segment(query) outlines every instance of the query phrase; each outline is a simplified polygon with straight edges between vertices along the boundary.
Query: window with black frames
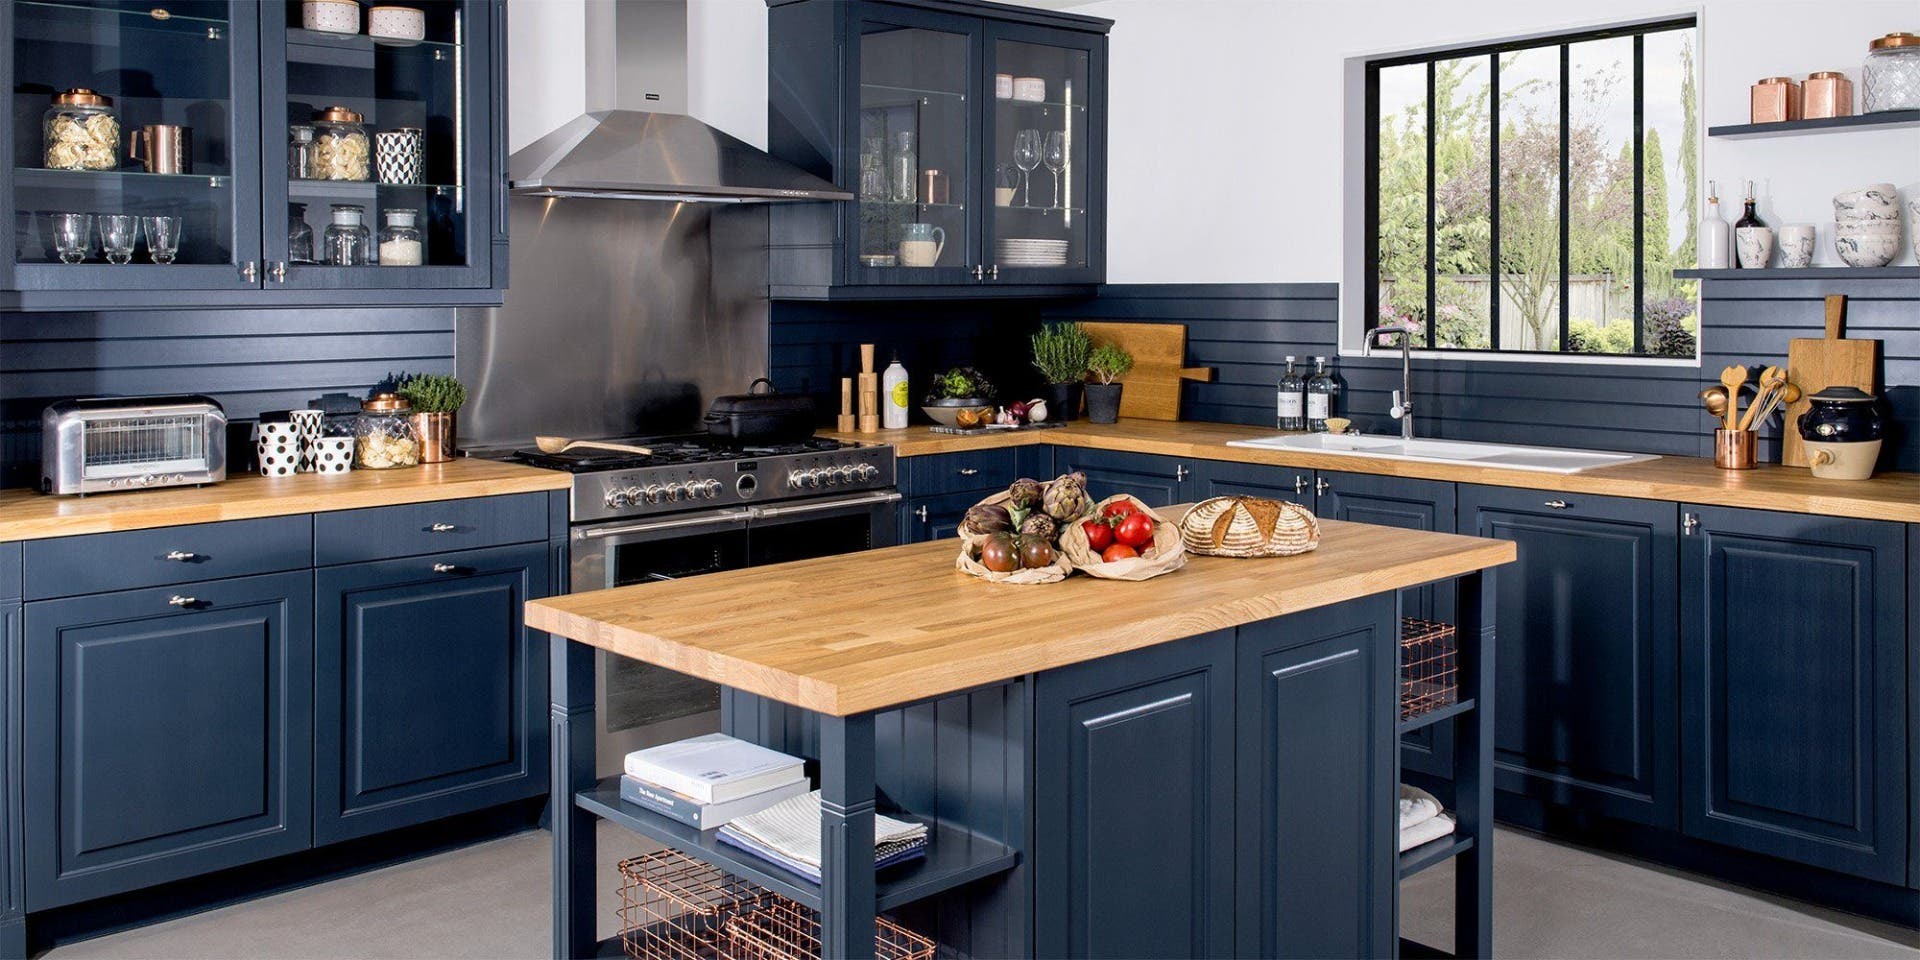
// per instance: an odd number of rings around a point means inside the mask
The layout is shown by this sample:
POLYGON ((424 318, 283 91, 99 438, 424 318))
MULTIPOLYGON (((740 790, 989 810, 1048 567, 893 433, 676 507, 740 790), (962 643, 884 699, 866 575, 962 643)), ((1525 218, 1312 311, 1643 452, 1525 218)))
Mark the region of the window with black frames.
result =
POLYGON ((1699 199, 1697 25, 1686 18, 1373 60, 1366 63, 1365 320, 1414 322, 1429 349, 1510 353, 1587 354, 1692 359, 1697 353, 1698 280, 1674 278, 1673 270, 1695 266, 1699 199))

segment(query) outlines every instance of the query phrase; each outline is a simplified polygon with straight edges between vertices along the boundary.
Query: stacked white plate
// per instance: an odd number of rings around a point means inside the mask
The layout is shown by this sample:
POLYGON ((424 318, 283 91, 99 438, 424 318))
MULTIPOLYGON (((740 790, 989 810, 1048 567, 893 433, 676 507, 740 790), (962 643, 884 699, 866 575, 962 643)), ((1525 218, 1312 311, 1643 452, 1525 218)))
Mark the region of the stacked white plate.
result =
POLYGON ((1027 238, 1004 238, 995 241, 995 261, 1002 266, 1056 267, 1065 265, 1069 254, 1070 240, 1027 238))

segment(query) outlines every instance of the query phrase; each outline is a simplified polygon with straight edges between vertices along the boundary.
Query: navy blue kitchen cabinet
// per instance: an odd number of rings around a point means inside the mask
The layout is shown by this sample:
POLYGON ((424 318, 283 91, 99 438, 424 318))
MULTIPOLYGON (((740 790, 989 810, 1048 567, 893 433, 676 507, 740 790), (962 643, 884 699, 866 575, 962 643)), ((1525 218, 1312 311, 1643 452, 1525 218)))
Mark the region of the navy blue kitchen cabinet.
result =
POLYGON ((899 543, 912 543, 955 536, 959 524, 968 508, 991 494, 1002 491, 1021 475, 1043 475, 1047 471, 1031 469, 1040 464, 1026 453, 1035 448, 994 448, 903 458, 897 461, 897 481, 904 498, 899 515, 899 543))
POLYGON ((24 798, 27 907, 39 910, 306 849, 312 840, 312 577, 301 571, 27 603, 24 655, 24 798))
POLYGON ((0 114, 0 140, 14 145, 0 172, 0 189, 16 227, 9 255, 0 258, 0 308, 22 310, 138 309, 188 306, 421 305, 498 303, 505 280, 503 96, 498 82, 504 75, 502 0, 426 0, 427 41, 411 46, 379 46, 368 38, 299 30, 300 4, 291 0, 182 0, 160 16, 116 3, 0 4, 0 72, 20 94, 13 110, 0 114), (418 175, 408 184, 290 177, 289 125, 311 123, 318 109, 339 105, 362 114, 369 136, 396 128, 419 129, 424 147, 418 175), (420 267, 320 267, 317 261, 334 204, 360 206, 370 233, 378 233, 387 210, 413 210, 426 238, 420 267), (40 119, 54 92, 84 87, 111 98, 118 136, 88 170, 59 169, 67 159, 44 143, 40 119), (150 231, 142 224, 128 264, 108 263, 96 222, 82 263, 63 263, 53 214, 63 212, 179 218, 181 240, 170 265, 153 259, 150 231), (127 154, 130 135, 155 123, 189 127, 191 148, 186 169, 149 170, 127 154), (314 254, 290 248, 290 226, 301 218, 314 230, 314 254))
POLYGON ((1195 460, 1190 463, 1182 461, 1189 469, 1184 494, 1193 502, 1217 496, 1253 496, 1280 499, 1313 508, 1315 471, 1311 469, 1213 460, 1195 460))
POLYGON ((544 542, 325 568, 316 574, 315 695, 315 842, 330 843, 517 800, 544 792, 547 750, 541 702, 547 679, 546 637, 522 626, 521 610, 526 600, 548 594, 548 549, 544 542))
POLYGON ((21 556, 19 543, 0 543, 0 957, 10 958, 27 956, 24 893, 24 853, 21 842, 20 778, 21 728, 18 705, 21 689, 23 622, 21 603, 21 556))
POLYGON ((1389 956, 1395 952, 1394 871, 1377 865, 1394 863, 1395 823, 1369 812, 1392 808, 1396 789, 1393 754, 1388 750, 1397 711, 1395 598, 1379 596, 1240 627, 1235 695, 1241 733, 1237 763, 1237 956, 1360 957, 1389 956))
POLYGON ((1683 829, 1702 839, 1889 883, 1908 882, 1908 697, 1906 532, 1900 524, 1685 505, 1689 533, 1682 546, 1683 829))
POLYGON ((1108 20, 1052 11, 949 0, 769 0, 769 151, 857 195, 850 203, 776 204, 770 211, 770 294, 785 299, 1033 297, 1090 294, 1105 276, 1108 20), (1037 152, 1021 185, 1014 146, 1022 130, 1038 131, 1041 150, 1047 133, 1058 133, 1065 149, 1056 176, 1037 152), (1021 99, 996 97, 995 74, 1041 79, 1045 89, 1023 90, 1021 99), (925 262, 907 263, 902 250, 910 228, 929 234, 925 262), (1003 166, 1017 186, 1012 196, 997 193, 1003 166), (905 182, 895 163, 908 156, 905 182))
POLYGON ((1513 541, 1518 548, 1518 562, 1495 569, 1498 676, 1496 682, 1495 783, 1500 790, 1653 826, 1678 825, 1678 623, 1677 508, 1673 503, 1479 486, 1459 486, 1459 533, 1513 541))
POLYGON ((915 543, 958 536, 957 530, 967 510, 994 491, 970 491, 921 497, 909 497, 903 501, 899 517, 899 543, 915 543))
POLYGON ((1035 836, 1047 840, 1034 848, 1035 957, 1225 957, 1233 954, 1235 859, 1234 631, 1228 630, 1041 674, 1035 679, 1035 836))
POLYGON ((1063 447, 1055 452, 1056 469, 1061 473, 1080 472, 1086 474, 1089 492, 1098 500, 1122 493, 1133 495, 1151 508, 1189 501, 1188 487, 1190 478, 1196 477, 1192 461, 1157 455, 1063 447))

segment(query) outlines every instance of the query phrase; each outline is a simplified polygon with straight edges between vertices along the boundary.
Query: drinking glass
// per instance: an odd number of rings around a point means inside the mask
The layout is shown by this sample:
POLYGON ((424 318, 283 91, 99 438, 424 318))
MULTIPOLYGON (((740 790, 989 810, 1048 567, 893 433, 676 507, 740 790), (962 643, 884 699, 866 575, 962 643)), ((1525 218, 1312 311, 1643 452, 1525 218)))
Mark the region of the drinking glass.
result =
POLYGON ((1036 129, 1023 129, 1016 133, 1013 145, 1013 160, 1021 172, 1022 194, 1022 205, 1031 207, 1030 184, 1030 172, 1040 165, 1041 145, 1040 131, 1036 129))
POLYGON ((1053 206, 1057 208, 1061 207, 1060 182, 1060 175, 1067 163, 1067 149, 1065 133, 1061 131, 1051 131, 1046 134, 1043 152, 1043 163, 1053 175, 1053 206))
POLYGON ((61 261, 68 264, 77 264, 86 260, 91 248, 91 235, 93 227, 93 218, 91 214, 79 213, 52 213, 50 217, 55 247, 61 261))
POLYGON ((137 239, 137 221, 134 216, 122 214, 100 214, 96 215, 103 251, 109 263, 123 265, 130 262, 137 239))
POLYGON ((148 216, 142 218, 152 263, 166 265, 174 262, 181 239, 181 218, 174 216, 148 216))

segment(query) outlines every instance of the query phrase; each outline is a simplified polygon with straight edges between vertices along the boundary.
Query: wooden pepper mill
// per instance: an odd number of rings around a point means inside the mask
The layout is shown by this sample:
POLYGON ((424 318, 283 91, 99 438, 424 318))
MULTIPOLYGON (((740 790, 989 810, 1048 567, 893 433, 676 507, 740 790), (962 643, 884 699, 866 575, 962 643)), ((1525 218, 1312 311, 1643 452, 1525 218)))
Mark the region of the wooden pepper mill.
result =
POLYGON ((854 380, 850 376, 840 379, 840 407, 836 425, 837 431, 841 433, 850 433, 855 431, 857 422, 853 409, 854 380))
POLYGON ((878 404, 879 376, 874 368, 875 345, 869 343, 860 345, 861 371, 858 377, 858 409, 857 430, 861 433, 878 433, 881 421, 878 404))

